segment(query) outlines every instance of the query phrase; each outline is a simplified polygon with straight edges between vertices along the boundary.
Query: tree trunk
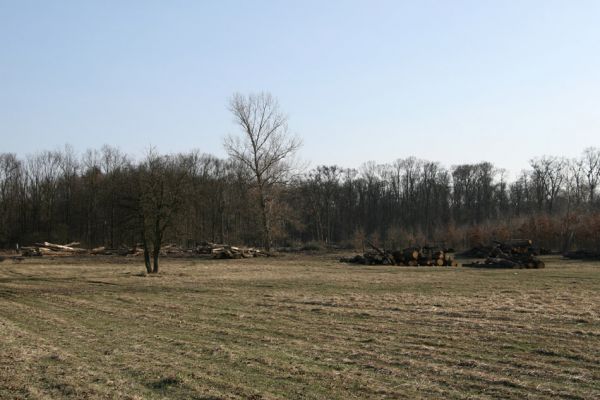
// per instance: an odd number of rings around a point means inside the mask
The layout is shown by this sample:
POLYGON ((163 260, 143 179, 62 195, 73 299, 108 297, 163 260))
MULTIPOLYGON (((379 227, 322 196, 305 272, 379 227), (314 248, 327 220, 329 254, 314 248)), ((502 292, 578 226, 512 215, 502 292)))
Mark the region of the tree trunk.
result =
POLYGON ((148 273, 152 273, 152 269, 150 259, 150 254, 148 250, 147 246, 144 242, 144 260, 147 274, 148 273))
POLYGON ((160 247, 156 248, 155 246, 153 253, 153 264, 154 262, 152 273, 157 274, 159 271, 159 259, 160 247))
POLYGON ((159 271, 159 260, 162 238, 162 233, 160 227, 160 218, 157 216, 155 220, 155 228, 153 245, 153 269, 152 273, 157 274, 159 271))
POLYGON ((271 249, 271 233, 270 224, 267 206, 263 187, 259 187, 262 219, 264 233, 265 249, 269 253, 271 249))
POLYGON ((222 204, 219 210, 220 224, 219 230, 220 238, 219 244, 220 243, 225 243, 225 224, 224 207, 222 204))
POLYGON ((144 250, 144 260, 147 273, 152 273, 152 270, 150 260, 150 254, 148 249, 148 245, 145 233, 144 227, 142 227, 141 235, 143 248, 144 250))

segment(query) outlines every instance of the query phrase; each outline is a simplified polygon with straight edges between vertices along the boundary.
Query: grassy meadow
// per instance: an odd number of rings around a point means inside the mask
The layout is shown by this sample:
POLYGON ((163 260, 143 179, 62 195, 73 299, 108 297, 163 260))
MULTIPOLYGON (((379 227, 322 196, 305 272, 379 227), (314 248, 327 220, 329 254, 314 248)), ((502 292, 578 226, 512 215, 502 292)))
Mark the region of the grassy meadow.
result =
POLYGON ((543 270, 486 270, 466 268, 361 266, 340 264, 336 255, 288 255, 280 257, 241 260, 165 259, 159 276, 144 276, 141 260, 125 258, 79 258, 6 260, 0 264, 0 399, 304 399, 457 398, 506 399, 541 398, 589 399, 600 398, 600 263, 571 262, 548 256, 543 270))

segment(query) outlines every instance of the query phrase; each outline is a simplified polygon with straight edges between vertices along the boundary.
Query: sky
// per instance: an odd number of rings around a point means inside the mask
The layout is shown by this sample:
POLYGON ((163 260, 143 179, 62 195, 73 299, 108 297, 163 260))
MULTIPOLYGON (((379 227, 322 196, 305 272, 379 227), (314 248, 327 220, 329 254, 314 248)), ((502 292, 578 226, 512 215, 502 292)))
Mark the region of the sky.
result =
POLYGON ((514 172, 527 168, 530 159, 542 155, 576 157, 588 146, 600 147, 600 1, 561 0, 391 1, 260 1, 153 1, 149 0, 55 1, 0 0, 0 152, 12 152, 22 155, 72 145, 77 152, 110 144, 138 157, 152 146, 165 153, 196 149, 225 158, 222 142, 225 135, 239 133, 226 104, 233 93, 269 92, 276 96, 289 119, 290 130, 304 140, 299 157, 314 166, 323 164, 356 167, 367 161, 385 163, 411 156, 440 162, 446 166, 485 160, 514 172))

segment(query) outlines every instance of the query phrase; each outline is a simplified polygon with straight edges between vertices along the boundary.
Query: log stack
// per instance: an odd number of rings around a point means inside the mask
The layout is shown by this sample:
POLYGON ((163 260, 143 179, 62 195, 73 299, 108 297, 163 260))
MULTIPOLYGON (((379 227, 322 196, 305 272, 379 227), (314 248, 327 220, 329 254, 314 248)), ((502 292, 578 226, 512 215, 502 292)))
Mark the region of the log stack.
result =
POLYGON ((381 249, 369 242, 366 244, 373 249, 363 254, 350 257, 342 257, 339 262, 368 265, 386 265, 409 266, 458 266, 458 264, 454 259, 454 250, 428 246, 422 247, 412 247, 399 250, 394 250, 390 251, 381 249))
POLYGON ((272 256, 272 254, 256 248, 248 247, 231 246, 231 245, 207 242, 203 242, 196 246, 195 253, 198 254, 206 254, 211 255, 215 258, 220 259, 234 259, 258 257, 263 257, 272 256))
MULTIPOLYGON (((39 256, 67 256, 87 254, 96 255, 142 256, 144 251, 142 245, 138 244, 131 247, 123 245, 117 248, 111 248, 102 246, 89 250, 77 247, 81 243, 75 242, 63 245, 46 242, 40 242, 30 246, 20 247, 21 255, 26 257, 39 256)), ((210 255, 214 258, 225 259, 230 259, 247 258, 265 256, 271 256, 271 254, 256 248, 239 247, 223 244, 218 244, 207 242, 203 242, 195 248, 187 248, 174 244, 164 244, 161 248, 160 256, 177 257, 194 257, 205 254, 210 255)))
POLYGON ((65 245, 55 244, 48 242, 39 242, 41 243, 36 243, 32 246, 25 246, 20 248, 21 255, 29 257, 36 256, 69 256, 87 253, 87 250, 77 247, 81 244, 78 242, 73 242, 65 245))
POLYGON ((77 253, 85 253, 88 251, 82 248, 76 247, 80 245, 80 242, 73 242, 63 245, 55 244, 47 242, 40 243, 35 243, 35 246, 39 247, 40 249, 44 249, 56 252, 77 253))
POLYGON ((225 247, 227 245, 223 244, 219 244, 210 242, 203 241, 205 242, 202 242, 196 246, 195 251, 198 254, 212 254, 213 249, 225 247))
POLYGON ((19 249, 20 251, 21 256, 28 257, 35 257, 42 256, 42 254, 39 249, 38 247, 30 246, 24 246, 19 249))
POLYGON ((224 245, 226 246, 219 247, 212 249, 211 253, 213 256, 213 258, 222 259, 238 259, 242 258, 263 257, 271 256, 271 254, 261 250, 253 248, 243 248, 234 246, 224 245))

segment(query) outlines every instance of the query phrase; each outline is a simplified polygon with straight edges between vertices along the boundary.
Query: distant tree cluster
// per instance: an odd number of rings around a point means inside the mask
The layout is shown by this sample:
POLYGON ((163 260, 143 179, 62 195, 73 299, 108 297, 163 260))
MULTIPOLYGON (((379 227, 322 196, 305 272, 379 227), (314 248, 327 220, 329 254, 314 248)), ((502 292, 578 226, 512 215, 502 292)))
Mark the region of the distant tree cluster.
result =
POLYGON ((598 180, 600 176, 600 149, 588 148, 579 159, 570 159, 546 156, 530 160, 530 169, 521 173, 516 180, 509 182, 504 171, 487 162, 458 165, 448 168, 434 162, 410 158, 398 160, 392 164, 377 164, 369 161, 357 170, 328 166, 317 167, 297 182, 289 192, 291 209, 300 210, 301 229, 295 232, 305 240, 339 243, 357 238, 370 237, 390 247, 437 242, 460 248, 495 239, 501 240, 513 237, 525 237, 533 239, 540 245, 563 251, 574 246, 600 248, 600 202, 598 198, 598 180))

